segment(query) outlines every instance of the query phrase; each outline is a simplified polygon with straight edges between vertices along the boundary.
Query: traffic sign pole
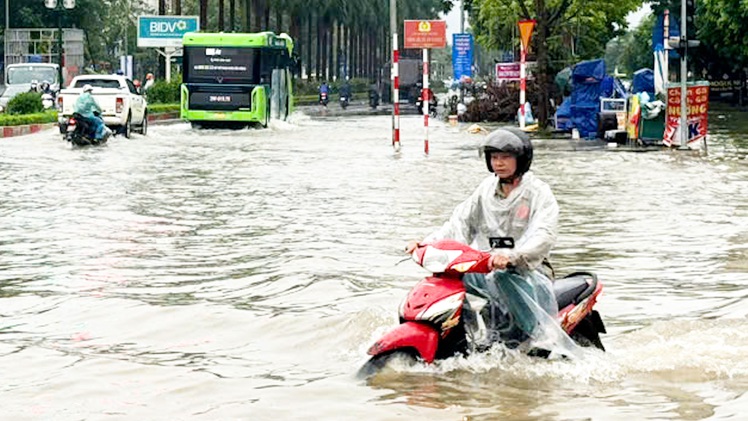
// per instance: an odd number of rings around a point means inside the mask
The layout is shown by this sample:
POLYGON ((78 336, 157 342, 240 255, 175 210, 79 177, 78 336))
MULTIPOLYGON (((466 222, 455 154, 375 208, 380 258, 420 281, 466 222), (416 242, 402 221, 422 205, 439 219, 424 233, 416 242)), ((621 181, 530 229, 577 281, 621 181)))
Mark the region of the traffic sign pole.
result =
POLYGON ((427 156, 429 152, 429 129, 428 125, 429 121, 430 96, 429 89, 429 77, 428 54, 428 49, 423 49, 423 90, 421 96, 423 101, 421 101, 424 120, 424 133, 425 137, 424 144, 424 152, 427 156))

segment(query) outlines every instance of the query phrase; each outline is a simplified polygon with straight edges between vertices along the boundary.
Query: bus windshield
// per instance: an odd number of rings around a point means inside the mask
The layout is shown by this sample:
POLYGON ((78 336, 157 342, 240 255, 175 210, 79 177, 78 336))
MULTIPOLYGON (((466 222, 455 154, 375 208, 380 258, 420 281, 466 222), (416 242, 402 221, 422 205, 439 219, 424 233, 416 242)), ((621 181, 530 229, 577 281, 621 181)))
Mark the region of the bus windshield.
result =
POLYGON ((188 83, 216 83, 239 84, 259 84, 259 70, 257 49, 242 47, 220 47, 186 46, 184 50, 184 66, 183 82, 188 83))

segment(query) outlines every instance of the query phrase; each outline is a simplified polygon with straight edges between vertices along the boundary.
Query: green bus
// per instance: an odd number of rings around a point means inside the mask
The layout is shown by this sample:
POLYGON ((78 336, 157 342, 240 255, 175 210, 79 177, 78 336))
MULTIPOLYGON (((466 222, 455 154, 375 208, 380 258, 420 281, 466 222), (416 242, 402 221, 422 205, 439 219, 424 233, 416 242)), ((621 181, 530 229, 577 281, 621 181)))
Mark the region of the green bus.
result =
POLYGON ((190 122, 195 127, 223 127, 257 125, 267 127, 270 119, 287 119, 293 109, 293 70, 295 63, 293 56, 293 40, 285 33, 278 35, 271 32, 251 33, 212 33, 192 32, 183 35, 183 82, 181 86, 181 118, 190 122))

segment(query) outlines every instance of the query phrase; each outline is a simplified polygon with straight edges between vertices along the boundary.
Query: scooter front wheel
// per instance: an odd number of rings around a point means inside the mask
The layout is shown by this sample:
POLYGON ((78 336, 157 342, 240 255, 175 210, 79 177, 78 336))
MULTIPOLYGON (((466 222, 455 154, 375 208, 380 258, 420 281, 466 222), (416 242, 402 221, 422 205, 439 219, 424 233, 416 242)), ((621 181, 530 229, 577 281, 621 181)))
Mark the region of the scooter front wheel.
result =
POLYGON ((418 360, 417 352, 413 349, 398 349, 385 353, 376 355, 369 359, 359 370, 357 374, 357 378, 362 379, 366 379, 382 371, 388 365, 396 361, 406 366, 413 366, 418 360))

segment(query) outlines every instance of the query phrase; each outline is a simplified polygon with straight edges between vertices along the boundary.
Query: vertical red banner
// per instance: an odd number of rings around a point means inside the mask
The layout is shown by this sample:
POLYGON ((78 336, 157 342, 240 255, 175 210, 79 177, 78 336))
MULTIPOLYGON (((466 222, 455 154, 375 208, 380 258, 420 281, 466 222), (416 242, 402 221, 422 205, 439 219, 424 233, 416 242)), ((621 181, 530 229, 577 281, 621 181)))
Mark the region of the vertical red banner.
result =
MULTIPOLYGON (((708 121, 709 87, 708 82, 698 82, 687 87, 687 116, 688 144, 702 139, 707 135, 708 129, 708 121)), ((681 89, 678 85, 674 87, 668 87, 667 121, 663 139, 663 143, 668 146, 676 145, 680 145, 680 139, 676 135, 680 122, 680 110, 681 112, 680 99, 681 89)))

